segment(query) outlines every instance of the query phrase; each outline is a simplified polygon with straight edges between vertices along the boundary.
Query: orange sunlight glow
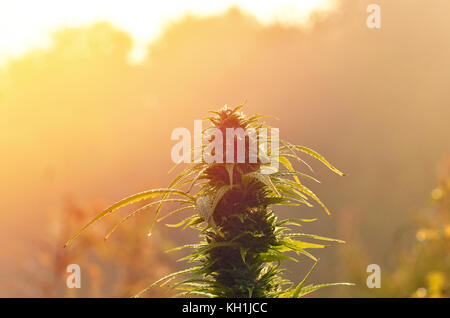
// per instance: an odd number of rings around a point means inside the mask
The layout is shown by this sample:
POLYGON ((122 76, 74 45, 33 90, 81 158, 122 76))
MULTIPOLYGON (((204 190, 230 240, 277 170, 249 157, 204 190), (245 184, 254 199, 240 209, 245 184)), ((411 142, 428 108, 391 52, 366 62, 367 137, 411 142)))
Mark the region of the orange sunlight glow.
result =
POLYGON ((52 31, 65 26, 78 26, 90 24, 99 21, 108 21, 131 34, 134 42, 134 47, 130 57, 131 61, 138 62, 145 57, 146 45, 160 34, 165 25, 187 14, 201 16, 217 14, 234 6, 255 16, 262 23, 267 24, 278 22, 284 24, 306 24, 312 12, 317 11, 327 11, 333 9, 336 5, 335 0, 255 0, 196 0, 184 1, 180 0, 146 1, 133 0, 121 1, 95 0, 70 0, 66 1, 50 0, 33 1, 21 0, 2 0, 0 4, 0 64, 8 59, 19 56, 32 48, 49 46, 52 31))

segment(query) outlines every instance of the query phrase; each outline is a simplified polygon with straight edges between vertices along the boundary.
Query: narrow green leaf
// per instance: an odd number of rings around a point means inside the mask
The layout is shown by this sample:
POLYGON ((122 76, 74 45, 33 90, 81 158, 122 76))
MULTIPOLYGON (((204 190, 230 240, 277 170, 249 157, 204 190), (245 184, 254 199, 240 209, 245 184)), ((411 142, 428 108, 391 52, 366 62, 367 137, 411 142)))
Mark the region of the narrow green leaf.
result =
POLYGON ((301 146, 293 145, 294 148, 311 156, 319 160, 331 170, 341 176, 345 176, 345 174, 336 168, 327 161, 323 156, 311 149, 306 147, 301 146))
POLYGON ((282 154, 285 146, 288 150, 289 150, 290 154, 287 154, 285 152, 284 155, 289 156, 294 158, 308 167, 311 172, 313 172, 313 170, 311 166, 305 161, 297 155, 293 148, 293 145, 283 140, 281 142, 284 146, 280 148, 280 152, 282 152, 282 154))
POLYGON ((180 246, 164 251, 167 253, 170 253, 176 251, 187 248, 198 248, 199 246, 199 244, 188 244, 180 246))
POLYGON ((254 171, 244 175, 243 177, 249 177, 254 178, 267 186, 277 195, 280 196, 280 193, 277 188, 274 184, 269 176, 267 175, 262 174, 258 171, 254 171))
POLYGON ((240 247, 240 252, 243 263, 246 264, 246 257, 248 250, 247 248, 240 247))
POLYGON ((232 189, 233 187, 233 185, 225 185, 218 189, 217 191, 212 204, 211 208, 210 217, 214 214, 215 209, 217 206, 217 205, 226 193, 232 189))
POLYGON ((284 240, 284 241, 286 245, 294 250, 302 250, 308 248, 324 248, 327 246, 325 245, 313 243, 305 242, 294 240, 288 238, 284 240))
MULTIPOLYGON (((146 205, 136 210, 129 214, 113 227, 104 238, 106 241, 117 229, 117 228, 129 219, 138 213, 148 209, 153 206, 157 204, 161 204, 167 202, 189 203, 191 203, 191 201, 190 200, 176 199, 163 199, 158 201, 157 201, 146 205)), ((180 209, 193 208, 191 207, 184 207, 180 209)))
POLYGON ((299 176, 307 178, 312 180, 318 183, 322 183, 320 181, 313 177, 307 174, 302 173, 297 171, 281 171, 270 175, 271 178, 277 177, 290 175, 295 176, 299 176))
POLYGON ((318 261, 316 261, 308 272, 303 279, 298 285, 295 289, 292 295, 292 298, 298 298, 299 295, 306 281, 317 265, 318 263, 318 261))
POLYGON ((165 276, 145 288, 133 297, 133 298, 137 298, 139 297, 153 287, 157 285, 162 282, 173 279, 180 275, 187 273, 194 272, 200 269, 202 267, 198 266, 196 266, 194 267, 176 272, 165 276))
POLYGON ((69 246, 73 241, 77 237, 92 224, 105 216, 110 213, 120 208, 139 201, 160 195, 170 192, 176 194, 186 197, 194 201, 194 198, 188 194, 183 191, 179 190, 171 189, 153 189, 155 190, 150 190, 135 194, 131 196, 117 202, 99 214, 95 217, 78 231, 72 238, 68 240, 64 246, 65 247, 69 246))
POLYGON ((316 235, 303 233, 289 233, 284 235, 286 237, 307 237, 319 240, 331 241, 340 243, 344 243, 346 242, 338 239, 336 239, 330 238, 316 235))
POLYGON ((191 206, 187 206, 176 209, 167 214, 168 215, 163 216, 156 221, 159 222, 175 214, 188 209, 193 209, 196 207, 192 205, 191 206))
POLYGON ((315 285, 309 285, 303 288, 298 295, 298 297, 301 297, 313 292, 317 290, 325 287, 336 286, 352 286, 355 284, 351 283, 347 283, 343 282, 345 283, 331 283, 315 285))
POLYGON ((281 221, 277 223, 276 222, 276 226, 289 225, 302 226, 299 222, 313 222, 317 220, 318 219, 304 219, 294 218, 290 218, 281 221))
POLYGON ((330 215, 331 214, 327 207, 322 202, 310 189, 302 185, 299 185, 299 188, 300 186, 302 192, 303 192, 312 198, 318 203, 319 203, 328 215, 330 215))

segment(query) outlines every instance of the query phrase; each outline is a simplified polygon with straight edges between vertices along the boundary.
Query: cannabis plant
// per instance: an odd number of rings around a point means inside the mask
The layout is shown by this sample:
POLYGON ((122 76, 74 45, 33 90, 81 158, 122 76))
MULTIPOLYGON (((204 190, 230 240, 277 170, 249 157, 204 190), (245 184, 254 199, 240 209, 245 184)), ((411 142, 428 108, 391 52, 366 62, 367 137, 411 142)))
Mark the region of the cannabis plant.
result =
MULTIPOLYGON (((276 148, 266 149, 267 156, 276 156, 281 168, 269 173, 270 165, 260 158, 251 161, 252 136, 247 133, 244 137, 245 158, 243 162, 229 162, 225 160, 230 149, 223 143, 223 159, 208 163, 203 160, 193 160, 173 181, 167 188, 149 190, 128 197, 114 204, 95 217, 68 241, 66 247, 91 224, 116 210, 129 204, 160 196, 159 200, 150 202, 128 215, 107 234, 106 239, 124 222, 134 215, 152 207, 156 208, 150 228, 149 236, 154 224, 176 214, 190 210, 194 212, 177 224, 171 224, 170 227, 193 228, 199 231, 200 243, 178 247, 173 250, 192 249, 192 254, 182 259, 188 261, 191 267, 164 277, 150 286, 171 284, 172 288, 180 290, 180 296, 233 297, 238 298, 299 297, 323 287, 347 283, 305 285, 306 281, 318 260, 309 250, 326 247, 323 243, 311 243, 302 239, 335 242, 343 242, 338 240, 292 230, 316 219, 278 219, 272 208, 277 205, 312 206, 312 202, 319 204, 328 213, 328 209, 314 193, 301 182, 302 178, 318 181, 311 176, 294 169, 293 161, 297 161, 309 167, 299 154, 303 153, 319 160, 339 176, 344 175, 316 151, 281 140, 276 148), (314 260, 314 265, 297 286, 283 277, 282 263, 286 260, 299 261, 294 257, 285 254, 291 251, 314 260), (165 203, 177 204, 177 208, 161 216, 162 207, 165 203)), ((231 129, 254 130, 271 128, 260 121, 261 115, 247 117, 239 111, 240 106, 234 109, 224 108, 204 119, 211 127, 222 131, 225 140, 231 129)), ((210 148, 212 140, 204 130, 206 142, 202 149, 210 148)), ((230 138, 238 144, 238 136, 230 138)), ((217 146, 211 153, 218 152, 217 146)))

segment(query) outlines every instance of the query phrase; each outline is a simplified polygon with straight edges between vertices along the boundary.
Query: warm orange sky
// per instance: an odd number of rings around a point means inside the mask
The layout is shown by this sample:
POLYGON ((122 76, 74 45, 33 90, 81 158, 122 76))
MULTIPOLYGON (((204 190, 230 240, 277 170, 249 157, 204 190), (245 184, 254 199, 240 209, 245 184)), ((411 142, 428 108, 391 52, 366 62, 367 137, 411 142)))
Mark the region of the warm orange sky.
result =
POLYGON ((257 1, 251 0, 192 0, 188 1, 176 0, 155 1, 123 0, 116 1, 100 0, 93 1, 79 0, 58 1, 54 0, 31 1, 21 0, 1 0, 0 5, 0 63, 4 62, 7 57, 16 57, 32 47, 39 47, 48 45, 50 32, 63 26, 77 26, 89 24, 99 20, 107 20, 131 34, 135 43, 131 59, 137 61, 145 55, 145 48, 148 42, 160 34, 161 29, 172 20, 176 19, 185 14, 190 13, 198 15, 205 15, 216 14, 233 6, 239 6, 242 10, 254 14, 262 23, 270 23, 276 21, 292 24, 300 24, 306 22, 310 13, 315 10, 328 10, 335 5, 335 0, 261 0, 257 1))
MULTIPOLYGON (((450 113, 448 88, 450 45, 450 0, 378 0, 382 10, 382 29, 370 29, 366 27, 367 6, 372 0, 343 0, 305 29, 256 23, 253 16, 266 23, 276 20, 278 9, 271 10, 269 2, 255 0, 240 3, 251 16, 234 9, 219 13, 235 2, 215 0, 201 6, 197 0, 163 1, 164 6, 143 5, 144 1, 91 1, 50 1, 0 0, 0 54, 17 57, 12 63, 0 68, 0 290, 0 297, 43 295, 29 276, 51 283, 54 278, 38 264, 41 245, 49 241, 59 248, 73 233, 61 233, 61 243, 52 236, 74 206, 93 215, 126 196, 149 189, 166 186, 178 171, 167 173, 173 165, 170 155, 174 141, 170 140, 172 129, 179 127, 193 128, 193 121, 226 104, 233 106, 246 102, 245 114, 268 114, 267 123, 279 127, 281 138, 316 150, 348 175, 337 179, 313 160, 309 161, 322 185, 310 184, 330 209, 333 217, 329 219, 319 207, 298 210, 291 206, 279 211, 282 217, 321 218, 305 230, 347 241, 339 248, 321 251, 321 268, 314 278, 321 282, 356 281, 349 273, 357 275, 366 271, 360 265, 364 258, 385 268, 394 266, 392 255, 400 251, 399 245, 412 243, 415 234, 406 227, 416 225, 416 218, 434 213, 429 204, 430 192, 437 186, 436 169, 449 155, 450 113), (146 44, 161 33, 161 26, 189 11, 212 16, 177 20, 151 43, 145 61, 131 66, 126 59, 132 40, 146 44), (33 52, 29 49, 46 42, 54 29, 57 33, 45 50, 33 52), (94 23, 105 19, 112 23, 94 23), (61 30, 65 24, 73 28, 61 30)), ((103 236, 111 224, 125 216, 125 210, 86 232, 101 236, 95 247, 103 244, 103 236)), ((196 242, 186 232, 174 231, 160 223, 156 230, 177 242, 196 242)), ((149 210, 135 220, 145 228, 135 234, 150 244, 155 240, 145 237, 155 210, 149 210)), ((310 269, 310 263, 292 264, 292 278, 297 279, 310 269)), ((282 22, 301 23, 302 17, 289 9, 282 22)), ((120 242, 120 235, 129 232, 122 228, 110 242, 120 242)), ((358 289, 347 289, 352 296, 362 297, 358 289)), ((344 296, 339 289, 329 289, 334 296, 344 296)), ((90 218, 80 217, 79 222, 84 224, 90 218)))

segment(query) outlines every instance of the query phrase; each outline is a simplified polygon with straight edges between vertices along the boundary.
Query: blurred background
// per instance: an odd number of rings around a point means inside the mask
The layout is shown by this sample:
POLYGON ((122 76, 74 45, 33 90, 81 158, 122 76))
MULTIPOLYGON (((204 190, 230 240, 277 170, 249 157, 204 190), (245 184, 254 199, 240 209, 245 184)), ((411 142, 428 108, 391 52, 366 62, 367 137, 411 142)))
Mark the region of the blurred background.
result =
MULTIPOLYGON (((316 150, 348 175, 340 179, 316 162, 310 161, 322 184, 311 186, 333 212, 330 218, 319 208, 281 208, 278 213, 283 217, 318 217, 318 222, 308 224, 303 231, 339 238, 347 242, 316 253, 321 260, 310 280, 317 283, 345 281, 357 283, 355 287, 338 287, 321 290, 312 296, 333 297, 430 297, 450 296, 450 177, 450 96, 448 88, 450 80, 450 2, 443 0, 354 1, 350 0, 188 2, 168 1, 145 5, 136 1, 117 2, 51 1, 1 1, 0 8, 0 297, 129 297, 169 272, 187 267, 163 251, 176 245, 196 242, 197 232, 173 230, 159 223, 150 239, 146 233, 153 214, 150 210, 125 224, 105 243, 103 236, 126 213, 126 209, 89 228, 70 248, 62 249, 64 242, 94 215, 121 198, 150 188, 166 186, 175 174, 170 175, 171 130, 180 126, 193 130, 193 120, 206 116, 207 111, 245 103, 244 113, 274 115, 280 120, 266 119, 269 124, 280 128, 281 138, 316 150), (65 286, 67 264, 78 263, 82 270, 82 289, 73 291, 65 286), (366 288, 367 264, 379 264, 382 272, 381 289, 366 288), (367 6, 373 2, 381 6, 381 29, 366 28, 367 6)), ((305 257, 300 263, 288 264, 289 278, 299 282, 312 264, 305 257)), ((145 296, 170 297, 169 291, 157 287, 145 296)))

